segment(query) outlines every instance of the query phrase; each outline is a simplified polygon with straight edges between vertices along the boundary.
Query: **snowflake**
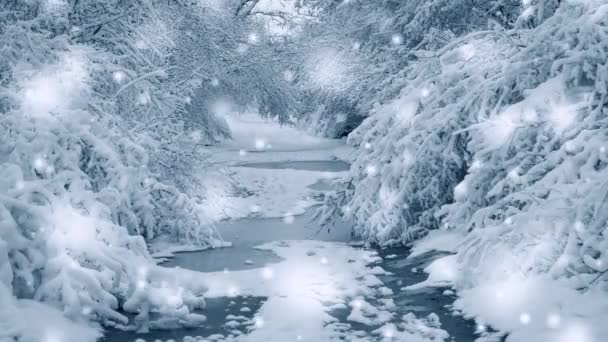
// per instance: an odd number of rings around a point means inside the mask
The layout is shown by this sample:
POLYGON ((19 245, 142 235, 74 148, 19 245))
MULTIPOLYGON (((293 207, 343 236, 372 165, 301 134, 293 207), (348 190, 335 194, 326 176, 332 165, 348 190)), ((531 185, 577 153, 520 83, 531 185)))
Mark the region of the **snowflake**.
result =
POLYGON ((525 312, 521 314, 519 318, 520 322, 524 325, 528 325, 531 321, 531 316, 527 313, 525 312))
POLYGON ((22 181, 20 180, 15 183, 15 189, 17 190, 21 190, 25 187, 25 183, 22 181))
POLYGON ((283 222, 286 224, 292 224, 294 222, 294 218, 293 214, 287 212, 283 218, 283 222))
POLYGON ((255 33, 250 33, 248 36, 248 42, 251 44, 255 44, 259 42, 259 36, 255 33))
POLYGON ((388 339, 392 339, 394 336, 394 331, 390 328, 388 328, 384 330, 383 334, 384 338, 388 339))
POLYGON ((255 142, 255 146, 256 150, 264 150, 266 146, 266 144, 264 140, 262 139, 256 139, 255 142))
POLYGON ((402 35, 400 34, 393 34, 391 38, 391 43, 394 45, 400 45, 402 44, 404 40, 402 35))
POLYGON ((274 276, 274 270, 270 267, 267 266, 263 268, 262 273, 262 277, 267 280, 272 279, 274 276))
POLYGON ((239 292, 240 292, 238 287, 234 285, 232 285, 228 287, 227 291, 227 295, 230 297, 234 297, 238 296, 239 292))
POLYGON ((255 327, 259 329, 260 328, 262 328, 265 324, 264 318, 257 316, 254 320, 255 327))
POLYGON ((352 81, 353 61, 341 51, 335 48, 327 48, 316 51, 309 56, 305 65, 305 70, 311 81, 320 87, 334 91, 344 90, 352 81))
POLYGON ((547 316, 546 323, 549 328, 555 329, 559 327, 561 320, 561 318, 559 314, 555 313, 551 313, 547 316))
POLYGON ((36 157, 33 162, 34 167, 38 170, 42 170, 47 164, 46 160, 42 157, 36 157))
POLYGON ((122 71, 115 71, 112 75, 113 80, 118 84, 119 84, 125 81, 127 77, 126 73, 125 73, 122 71))
POLYGON ((370 165, 366 167, 366 171, 367 175, 371 176, 375 176, 376 175, 378 171, 376 166, 372 165, 370 165))

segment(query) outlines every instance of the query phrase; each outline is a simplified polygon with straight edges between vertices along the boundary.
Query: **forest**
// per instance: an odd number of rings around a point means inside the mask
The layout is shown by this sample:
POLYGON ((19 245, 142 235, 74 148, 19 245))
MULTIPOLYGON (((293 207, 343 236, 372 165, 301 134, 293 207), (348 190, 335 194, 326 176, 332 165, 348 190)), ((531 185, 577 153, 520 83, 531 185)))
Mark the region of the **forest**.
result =
POLYGON ((600 342, 608 340, 608 117, 608 0, 0 0, 0 342, 248 341, 561 342, 600 342))

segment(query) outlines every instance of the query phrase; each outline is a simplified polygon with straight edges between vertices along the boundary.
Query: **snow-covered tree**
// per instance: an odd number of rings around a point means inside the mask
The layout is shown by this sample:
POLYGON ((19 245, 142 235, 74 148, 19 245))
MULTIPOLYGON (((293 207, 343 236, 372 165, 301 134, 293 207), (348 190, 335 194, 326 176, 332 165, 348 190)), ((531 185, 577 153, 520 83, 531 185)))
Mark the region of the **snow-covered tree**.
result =
MULTIPOLYGON (((96 322, 121 327, 129 322, 122 311, 136 314, 135 325, 139 329, 200 323, 203 318, 191 311, 204 306, 203 289, 199 284, 158 268, 148 252, 147 242, 161 235, 183 242, 212 247, 221 243, 204 213, 193 169, 205 173, 204 155, 199 147, 229 134, 223 120, 199 108, 210 104, 200 100, 196 106, 194 98, 210 97, 209 80, 217 77, 230 85, 224 91, 239 98, 243 104, 256 102, 267 109, 269 115, 287 112, 288 96, 277 96, 281 88, 268 79, 270 70, 254 67, 257 58, 266 58, 271 48, 269 44, 252 55, 239 57, 237 64, 226 56, 236 54, 238 34, 251 27, 231 13, 209 12, 204 7, 212 4, 142 0, 65 1, 0 1, 0 3, 0 162, 0 296, 3 300, 0 317, 7 317, 9 310, 17 310, 24 315, 39 306, 29 304, 25 298, 45 303, 56 309, 39 309, 47 315, 55 315, 60 311, 73 322, 96 322), (200 50, 186 58, 192 45, 179 31, 189 24, 206 30, 195 31, 202 36, 200 50), (210 69, 197 68, 211 60, 210 69), (206 45, 223 44, 210 49, 202 48, 206 45), (151 313, 161 313, 161 318, 152 318, 151 313)), ((44 334, 65 334, 52 325, 70 325, 59 318, 40 317, 49 321, 40 329, 24 334, 19 325, 6 330, 11 338, 28 335, 27 340, 37 341, 51 339, 44 334)), ((60 340, 92 340, 97 334, 91 331, 75 336, 63 336, 60 340)))
MULTIPOLYGON (((602 1, 483 2, 472 8, 469 1, 422 1, 414 12, 413 1, 401 4, 387 1, 397 11, 409 8, 402 25, 386 26, 388 32, 401 34, 403 40, 385 41, 386 49, 401 50, 403 64, 381 78, 383 93, 372 91, 377 100, 367 101, 369 117, 349 136, 349 142, 359 149, 348 179, 329 199, 322 215, 326 219, 339 215, 353 220, 356 234, 376 243, 408 242, 435 228, 459 230, 469 235, 460 253, 472 283, 493 272, 502 272, 506 269, 528 272, 548 272, 557 278, 578 275, 586 287, 605 274, 605 195, 605 124, 607 83, 606 4, 602 1), (448 9, 457 16, 445 27, 433 10, 448 9), (458 15, 460 9, 480 15, 458 15)), ((336 12, 353 4, 364 6, 352 0, 335 7, 336 12)), ((365 102, 364 94, 354 93, 365 102)))
POLYGON ((304 120, 308 126, 319 125, 315 129, 328 136, 341 136, 350 133, 368 114, 376 103, 381 103, 395 97, 403 87, 412 63, 420 59, 411 53, 416 50, 432 50, 440 48, 453 38, 478 30, 514 26, 522 3, 518 0, 486 1, 445 0, 425 1, 323 1, 304 1, 310 7, 319 8, 316 20, 311 20, 298 41, 304 51, 296 55, 304 60, 298 64, 307 65, 307 60, 317 68, 302 69, 301 87, 310 95, 304 98, 309 108, 304 120))

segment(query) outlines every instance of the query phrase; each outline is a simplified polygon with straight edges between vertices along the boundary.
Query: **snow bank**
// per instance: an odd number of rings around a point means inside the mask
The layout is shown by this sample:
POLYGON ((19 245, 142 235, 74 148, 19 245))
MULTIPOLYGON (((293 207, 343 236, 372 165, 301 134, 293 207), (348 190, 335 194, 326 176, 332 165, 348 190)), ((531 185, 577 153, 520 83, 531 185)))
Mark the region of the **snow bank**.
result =
POLYGON ((458 251, 458 248, 464 237, 463 233, 456 231, 439 229, 430 232, 423 238, 417 241, 412 247, 408 258, 413 258, 432 251, 443 252, 450 252, 454 253, 458 251))
POLYGON ((558 282, 545 276, 524 277, 520 275, 514 275, 500 281, 489 281, 479 286, 459 292, 460 297, 455 304, 455 308, 464 312, 467 316, 476 318, 481 325, 489 325, 496 329, 509 332, 508 342, 536 341, 579 341, 584 342, 603 341, 608 334, 608 330, 604 323, 608 317, 608 300, 603 291, 599 290, 586 291, 582 293, 573 288, 566 283, 558 282))
POLYGON ((5 341, 12 341, 16 337, 23 342, 55 341, 76 342, 93 342, 101 337, 100 328, 81 322, 77 323, 67 319, 63 316, 61 311, 35 301, 23 299, 19 300, 14 298, 7 287, 0 283, 0 302, 3 304, 0 308, 0 340, 5 341))
POLYGON ((205 208, 208 217, 215 220, 230 219, 235 219, 252 216, 270 218, 280 218, 303 214, 306 209, 319 202, 311 196, 310 185, 324 179, 332 180, 344 176, 345 172, 324 172, 283 169, 264 169, 245 167, 232 167, 231 179, 244 188, 244 193, 235 193, 226 188, 223 183, 205 184, 206 192, 205 208))
POLYGON ((231 130, 232 140, 228 145, 250 152, 270 151, 275 152, 298 152, 312 150, 321 151, 336 148, 342 145, 339 140, 329 139, 317 137, 306 133, 296 128, 281 124, 275 120, 261 118, 256 114, 243 114, 233 113, 226 116, 227 123, 231 130))
POLYGON ((288 164, 292 161, 312 162, 321 165, 323 161, 331 161, 337 158, 346 158, 351 149, 340 140, 315 137, 294 128, 282 125, 275 120, 261 118, 250 114, 230 113, 226 118, 232 133, 232 140, 213 150, 209 158, 212 163, 226 167, 227 173, 215 176, 206 176, 202 182, 205 212, 207 217, 215 221, 248 217, 283 218, 289 219, 295 215, 303 214, 307 208, 318 203, 311 192, 310 186, 321 180, 329 181, 343 177, 346 172, 333 172, 293 169, 288 164), (267 165, 254 165, 260 162, 267 165))

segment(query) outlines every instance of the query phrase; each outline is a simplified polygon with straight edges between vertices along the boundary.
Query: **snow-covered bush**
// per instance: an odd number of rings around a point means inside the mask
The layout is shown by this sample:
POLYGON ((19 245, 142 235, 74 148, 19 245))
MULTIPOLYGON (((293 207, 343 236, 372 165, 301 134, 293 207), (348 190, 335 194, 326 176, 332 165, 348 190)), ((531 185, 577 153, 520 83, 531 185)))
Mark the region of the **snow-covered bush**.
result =
POLYGON ((607 64, 607 7, 604 1, 541 1, 513 7, 521 14, 500 25, 491 22, 489 27, 455 35, 437 46, 418 44, 407 51, 413 57, 401 71, 388 77, 398 82, 399 94, 375 105, 366 120, 349 137, 349 142, 359 148, 359 154, 353 164, 350 178, 328 201, 323 216, 329 218, 337 213, 354 220, 356 234, 377 243, 406 242, 435 228, 460 230, 468 236, 458 254, 471 276, 465 278, 472 282, 506 272, 547 272, 556 277, 578 275, 586 287, 606 272, 605 206, 606 124, 607 64))
MULTIPOLYGON (((180 166, 171 150, 181 152, 178 145, 191 143, 184 117, 186 103, 196 85, 188 80, 178 80, 166 73, 171 37, 143 35, 142 39, 155 37, 160 40, 146 43, 154 52, 137 48, 136 33, 152 21, 154 29, 162 29, 162 21, 156 17, 153 4, 147 1, 129 2, 130 8, 122 8, 125 2, 16 1, 6 4, 0 17, 0 177, 0 274, 2 306, 0 316, 6 317, 12 309, 19 318, 37 309, 50 323, 25 333, 23 324, 3 329, 0 338, 40 341, 65 333, 57 330, 72 323, 55 316, 59 311, 75 322, 95 321, 107 325, 125 325, 129 322, 123 311, 136 314, 136 327, 143 330, 153 327, 200 323, 202 317, 191 311, 203 306, 203 288, 195 282, 182 283, 180 278, 157 267, 147 251, 146 241, 161 235, 207 247, 215 246, 219 241, 204 215, 198 199, 184 192, 182 174, 168 172, 169 164, 163 169, 163 158, 172 158, 173 165, 180 166), (23 298, 43 302, 55 308, 44 308, 23 298), (150 313, 159 313, 164 317, 156 318, 150 313)), ((99 334, 83 327, 78 340, 92 340, 99 334)), ((7 324, 15 323, 13 319, 1 320, 7 324)))
POLYGON ((561 3, 553 15, 536 28, 524 33, 522 47, 505 61, 500 77, 508 86, 500 89, 500 101, 488 115, 467 128, 470 138, 467 148, 471 155, 467 175, 457 187, 462 193, 455 202, 442 208, 436 215, 450 228, 471 232, 459 255, 467 265, 478 265, 471 272, 497 276, 501 270, 526 273, 546 272, 555 277, 577 275, 581 288, 590 286, 606 273, 606 226, 608 219, 605 213, 607 190, 605 186, 607 158, 606 147, 608 134, 606 125, 608 85, 608 8, 603 1, 569 1, 561 3), (487 255, 491 248, 493 256, 487 255))
POLYGON ((311 70, 300 68, 296 84, 305 92, 309 109, 304 111, 305 127, 310 127, 309 121, 330 122, 318 125, 319 133, 333 137, 349 134, 373 109, 375 104, 396 97, 406 85, 411 64, 421 60, 411 52, 418 50, 436 50, 454 38, 471 32, 496 27, 514 25, 522 5, 519 0, 484 1, 442 0, 418 0, 402 2, 388 1, 343 1, 309 0, 303 2, 319 9, 318 19, 312 21, 297 41, 301 50, 296 56, 302 59, 297 61, 296 65, 307 65, 311 60, 320 66, 311 70), (317 57, 327 55, 328 50, 334 52, 331 59, 317 57), (313 72, 320 69, 324 72, 313 72))

